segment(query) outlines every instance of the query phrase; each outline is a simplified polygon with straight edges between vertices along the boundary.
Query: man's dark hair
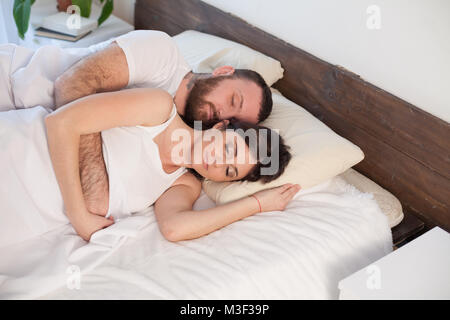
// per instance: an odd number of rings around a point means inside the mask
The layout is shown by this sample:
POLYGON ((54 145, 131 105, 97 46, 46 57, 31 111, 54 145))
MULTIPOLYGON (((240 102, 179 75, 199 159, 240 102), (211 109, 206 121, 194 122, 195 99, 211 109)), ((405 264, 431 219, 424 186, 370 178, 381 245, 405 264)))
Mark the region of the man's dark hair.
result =
POLYGON ((235 69, 234 73, 232 77, 246 80, 251 81, 258 85, 262 90, 261 104, 261 108, 258 115, 258 122, 264 121, 270 114, 272 110, 273 103, 272 98, 272 94, 270 89, 260 74, 252 70, 244 69, 235 69))

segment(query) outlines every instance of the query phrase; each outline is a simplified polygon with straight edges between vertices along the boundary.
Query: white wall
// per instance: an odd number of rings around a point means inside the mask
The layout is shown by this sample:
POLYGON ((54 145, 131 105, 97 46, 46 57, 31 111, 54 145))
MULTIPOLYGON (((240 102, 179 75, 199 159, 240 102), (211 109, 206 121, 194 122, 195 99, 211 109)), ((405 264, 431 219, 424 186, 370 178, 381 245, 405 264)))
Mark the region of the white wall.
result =
POLYGON ((208 3, 242 18, 251 24, 284 40, 330 63, 340 65, 357 74, 369 82, 445 120, 450 123, 450 0, 444 0, 297 0, 202 0, 208 3), (381 29, 368 29, 366 20, 374 15, 365 12, 370 5, 376 5, 380 8, 381 29))
POLYGON ((12 13, 13 11, 13 1, 4 1, 0 0, 0 44, 9 43, 18 43, 19 39, 16 26, 14 20, 12 13))
POLYGON ((113 14, 118 17, 133 25, 134 25, 134 10, 135 0, 115 0, 114 3, 114 9, 113 14))

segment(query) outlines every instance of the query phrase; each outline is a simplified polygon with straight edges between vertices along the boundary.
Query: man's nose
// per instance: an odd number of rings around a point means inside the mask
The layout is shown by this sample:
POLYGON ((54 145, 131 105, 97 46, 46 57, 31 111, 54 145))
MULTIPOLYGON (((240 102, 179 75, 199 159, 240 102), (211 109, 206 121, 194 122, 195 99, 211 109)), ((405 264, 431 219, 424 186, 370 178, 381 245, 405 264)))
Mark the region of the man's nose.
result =
POLYGON ((218 113, 218 118, 221 120, 230 119, 234 117, 235 115, 235 113, 233 109, 231 108, 227 108, 219 107, 217 111, 218 113))

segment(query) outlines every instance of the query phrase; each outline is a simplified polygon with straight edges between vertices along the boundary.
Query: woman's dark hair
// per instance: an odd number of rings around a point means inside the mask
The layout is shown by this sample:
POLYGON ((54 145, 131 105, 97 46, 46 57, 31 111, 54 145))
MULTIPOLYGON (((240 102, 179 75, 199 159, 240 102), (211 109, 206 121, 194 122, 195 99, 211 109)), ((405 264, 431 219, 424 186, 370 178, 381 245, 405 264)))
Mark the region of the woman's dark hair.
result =
POLYGON ((278 178, 284 171, 291 159, 291 155, 289 151, 289 147, 285 144, 283 139, 275 130, 262 126, 240 121, 229 122, 227 129, 231 129, 241 135, 244 139, 247 145, 256 158, 257 163, 254 167, 241 181, 260 181, 263 183, 267 183, 278 178), (258 150, 252 150, 250 143, 251 138, 245 134, 247 132, 252 129, 253 129, 257 137, 257 146, 258 150), (265 143, 266 151, 262 156, 260 149, 265 143), (274 164, 275 164, 276 169, 271 169, 274 164))
MULTIPOLYGON (((283 139, 276 131, 266 127, 241 121, 231 121, 225 129, 234 131, 242 137, 253 155, 256 159, 256 164, 248 174, 238 181, 248 181, 252 182, 259 181, 263 183, 267 183, 276 179, 282 174, 290 161, 292 156, 289 151, 289 147, 285 144, 283 139), (256 132, 256 146, 252 145, 251 142, 252 137, 246 133, 256 132), (262 153, 260 149, 264 144, 266 147, 266 152, 262 153), (276 169, 271 169, 274 164, 276 169), (276 155, 278 152, 278 158, 276 155)), ((203 177, 194 170, 189 168, 189 171, 202 181, 203 177)))

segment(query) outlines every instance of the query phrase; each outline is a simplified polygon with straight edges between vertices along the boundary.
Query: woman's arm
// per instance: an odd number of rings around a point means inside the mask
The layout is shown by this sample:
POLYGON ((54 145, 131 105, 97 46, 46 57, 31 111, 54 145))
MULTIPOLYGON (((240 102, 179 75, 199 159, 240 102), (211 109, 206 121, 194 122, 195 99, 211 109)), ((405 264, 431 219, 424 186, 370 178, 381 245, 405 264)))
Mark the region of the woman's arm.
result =
POLYGON ((89 214, 82 193, 79 170, 79 141, 81 135, 97 132, 119 126, 156 125, 166 121, 172 108, 172 99, 170 95, 162 90, 152 89, 131 89, 118 92, 102 93, 79 99, 68 104, 47 116, 45 120, 46 126, 49 151, 55 173, 64 202, 66 214, 76 230, 85 240, 89 239, 92 233, 112 223, 103 217, 89 214))
POLYGON ((197 238, 210 233, 234 222, 260 212, 260 202, 262 211, 268 211, 283 210, 291 199, 300 189, 299 185, 286 184, 282 186, 259 192, 255 194, 258 200, 253 197, 248 197, 209 209, 196 211, 192 210, 193 206, 201 191, 201 183, 194 177, 185 173, 183 181, 167 190, 155 203, 155 213, 161 233, 168 241, 176 241, 187 240, 197 238))

